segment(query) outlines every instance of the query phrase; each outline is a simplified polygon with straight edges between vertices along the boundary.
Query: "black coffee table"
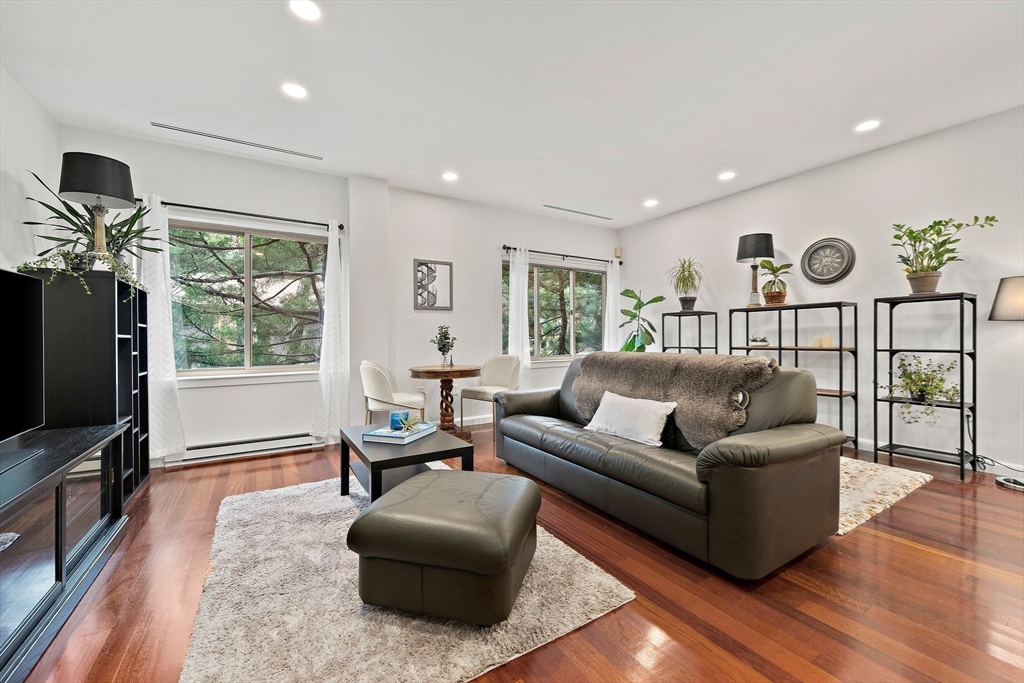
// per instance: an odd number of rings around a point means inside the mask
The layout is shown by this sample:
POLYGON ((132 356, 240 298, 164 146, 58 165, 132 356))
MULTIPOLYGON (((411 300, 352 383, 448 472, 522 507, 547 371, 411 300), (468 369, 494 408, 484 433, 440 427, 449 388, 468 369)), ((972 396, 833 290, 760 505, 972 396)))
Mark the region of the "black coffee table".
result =
POLYGON ((363 434, 380 428, 385 425, 367 425, 341 428, 341 495, 349 495, 349 467, 363 487, 370 495, 371 502, 380 497, 383 493, 409 478, 430 469, 426 463, 453 458, 461 458, 463 471, 473 471, 473 450, 472 445, 439 429, 434 433, 406 445, 399 445, 362 441, 363 434), (350 461, 350 452, 355 452, 357 459, 350 461))

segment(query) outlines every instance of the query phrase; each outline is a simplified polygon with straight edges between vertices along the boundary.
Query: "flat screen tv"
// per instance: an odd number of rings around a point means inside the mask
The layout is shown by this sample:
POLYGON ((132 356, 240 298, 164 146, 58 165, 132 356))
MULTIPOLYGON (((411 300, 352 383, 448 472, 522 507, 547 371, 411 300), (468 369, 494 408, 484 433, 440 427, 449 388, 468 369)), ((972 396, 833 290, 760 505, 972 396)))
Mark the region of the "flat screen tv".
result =
POLYGON ((39 278, 24 274, 0 270, 0 310, 2 314, 2 331, 0 335, 0 356, 5 364, 4 372, 0 374, 0 392, 3 408, 0 412, 0 443, 44 425, 44 378, 43 281, 39 278))

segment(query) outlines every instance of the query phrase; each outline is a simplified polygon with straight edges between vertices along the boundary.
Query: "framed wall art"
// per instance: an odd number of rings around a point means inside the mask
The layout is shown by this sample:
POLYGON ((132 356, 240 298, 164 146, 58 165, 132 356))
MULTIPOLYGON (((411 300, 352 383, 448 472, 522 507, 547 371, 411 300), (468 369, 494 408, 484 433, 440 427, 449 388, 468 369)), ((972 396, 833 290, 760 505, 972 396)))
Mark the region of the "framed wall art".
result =
POLYGON ((414 259, 414 310, 453 310, 453 266, 451 262, 436 261, 420 259, 414 259))

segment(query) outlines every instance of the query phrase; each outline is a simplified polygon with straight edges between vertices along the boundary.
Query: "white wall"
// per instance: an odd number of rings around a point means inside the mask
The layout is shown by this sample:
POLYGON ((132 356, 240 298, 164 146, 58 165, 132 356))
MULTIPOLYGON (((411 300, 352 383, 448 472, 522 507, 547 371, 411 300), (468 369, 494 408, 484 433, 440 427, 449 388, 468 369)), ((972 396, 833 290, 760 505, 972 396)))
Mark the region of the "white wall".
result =
POLYGON ((33 237, 34 229, 22 224, 27 220, 42 220, 47 212, 24 200, 27 195, 44 200, 48 194, 36 181, 28 171, 36 172, 55 192, 59 180, 61 157, 58 126, 50 116, 8 72, 5 68, 0 67, 0 176, 0 268, 12 270, 25 261, 32 260, 42 247, 42 243, 33 237))
MULTIPOLYGON (((318 221, 333 219, 348 223, 348 191, 346 178, 227 155, 72 127, 60 127, 60 150, 65 151, 86 151, 120 159, 131 167, 135 194, 151 193, 163 197, 166 201, 318 221)), ((186 440, 188 447, 282 435, 308 433, 312 418, 317 377, 315 372, 286 377, 267 376, 179 378, 179 386, 186 440)), ((224 218, 245 226, 250 219, 224 218)), ((55 155, 58 172, 60 159, 55 155)))
MULTIPOLYGON (((396 188, 390 188, 392 297, 394 324, 389 363, 405 389, 421 387, 427 391, 428 419, 439 419, 439 383, 409 380, 407 367, 438 363, 437 349, 429 342, 441 324, 448 325, 457 340, 453 355, 456 363, 481 364, 489 357, 501 354, 501 268, 503 244, 597 258, 612 258, 619 234, 614 230, 546 216, 468 202, 396 188), (453 262, 454 288, 452 311, 426 311, 413 309, 413 260, 417 258, 453 262)), ((530 382, 534 388, 560 384, 567 362, 534 363, 530 382)), ((466 402, 467 420, 478 416, 490 421, 490 408, 481 402, 466 402)), ((456 387, 475 384, 476 380, 456 381, 456 387)), ((353 285, 353 298, 360 295, 353 285)))
MULTIPOLYGON (((961 245, 964 261, 944 267, 940 291, 969 291, 978 294, 979 452, 1005 462, 1021 464, 1024 439, 1024 324, 986 321, 999 277, 1024 274, 1024 108, 1018 108, 818 169, 622 230, 624 253, 623 285, 643 288, 646 294, 673 295, 664 274, 675 256, 694 256, 704 264, 709 278, 699 295, 698 308, 719 311, 722 352, 728 352, 726 310, 746 305, 750 267, 734 262, 738 236, 750 232, 773 233, 777 259, 796 264, 788 279, 790 303, 840 299, 858 302, 860 317, 861 447, 872 447, 872 299, 910 293, 891 241, 890 224, 904 223, 919 227, 939 218, 995 214, 1000 222, 995 228, 965 232, 961 245), (853 273, 833 286, 814 286, 800 274, 799 261, 804 250, 813 242, 827 236, 843 237, 855 247, 857 260, 853 273)), ((941 314, 930 303, 898 308, 906 334, 896 344, 949 345, 958 329, 955 307, 941 314)), ((941 415, 937 427, 896 425, 896 441, 950 450, 959 437, 953 412, 941 415)), ((800 363, 818 374, 819 384, 835 384, 834 361, 803 354, 800 363)), ((801 314, 801 330, 809 323, 803 343, 829 329, 824 318, 801 314)), ((836 399, 821 399, 822 420, 835 423, 836 399)), ((760 331, 775 342, 771 315, 765 313, 760 331)), ((674 309, 667 301, 657 312, 674 309)))

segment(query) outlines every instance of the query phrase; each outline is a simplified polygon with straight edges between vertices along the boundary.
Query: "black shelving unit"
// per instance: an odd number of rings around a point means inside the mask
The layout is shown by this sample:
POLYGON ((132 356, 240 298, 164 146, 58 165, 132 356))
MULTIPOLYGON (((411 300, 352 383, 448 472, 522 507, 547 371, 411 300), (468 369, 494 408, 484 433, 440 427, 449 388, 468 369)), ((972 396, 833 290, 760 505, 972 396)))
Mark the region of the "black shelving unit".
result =
MULTIPOLYGON (((77 278, 58 274, 44 291, 46 429, 52 429, 121 424, 130 426, 122 435, 120 452, 122 458, 120 492, 123 505, 141 486, 149 476, 149 442, 147 310, 147 292, 137 289, 132 296, 131 287, 107 271, 89 271, 81 274, 91 293, 87 292, 77 278)), ((49 278, 50 273, 44 270, 43 277, 49 278)))
POLYGON ((856 302, 840 301, 822 302, 773 306, 734 308, 729 310, 729 334, 730 354, 741 351, 748 355, 753 351, 776 351, 779 365, 785 365, 784 354, 792 354, 793 367, 800 367, 800 353, 833 353, 838 356, 838 388, 817 388, 818 397, 840 399, 838 428, 846 433, 853 447, 857 449, 859 438, 859 408, 857 387, 859 375, 858 344, 858 308, 856 302), (821 347, 799 344, 799 311, 835 309, 838 314, 836 339, 839 346, 821 347), (750 334, 750 315, 775 312, 777 319, 777 329, 776 344, 767 346, 754 346, 749 344, 750 334), (734 315, 744 314, 744 343, 737 345, 734 340, 734 315), (844 429, 845 419, 844 403, 847 398, 853 403, 853 431, 852 435, 844 429), (783 344, 784 316, 791 312, 792 328, 792 344, 783 344), (852 389, 845 377, 845 366, 853 359, 853 380, 852 389), (846 329, 852 312, 852 335, 846 329))
POLYGON ((874 302, 874 445, 874 461, 878 463, 878 453, 884 453, 959 465, 960 481, 964 480, 965 466, 968 462, 976 471, 977 437, 976 392, 977 382, 977 296, 971 293, 955 292, 907 296, 876 298, 874 302), (925 405, 924 401, 879 394, 879 356, 887 358, 887 385, 892 386, 894 358, 900 353, 917 354, 925 353, 955 355, 958 359, 960 401, 939 401, 934 405, 938 408, 956 410, 959 414, 959 450, 955 452, 916 447, 911 445, 895 443, 893 432, 893 410, 897 404, 925 405), (957 304, 959 320, 958 348, 896 348, 894 341, 894 315, 897 307, 907 304, 953 302, 957 304), (888 442, 879 446, 879 404, 888 406, 888 442), (879 320, 880 306, 887 308, 888 328, 888 343, 883 347, 879 345, 879 320), (966 395, 966 363, 969 359, 971 366, 970 401, 966 395), (967 344, 967 310, 970 306, 970 344, 967 344), (974 432, 969 429, 969 420, 974 420, 974 432), (966 447, 968 438, 971 446, 969 452, 966 447))
POLYGON ((698 355, 709 351, 714 354, 718 354, 718 313, 713 311, 676 311, 662 314, 662 337, 663 341, 662 352, 673 351, 679 353, 686 351, 695 351, 698 355), (683 319, 696 319, 697 346, 686 346, 682 345, 683 335, 683 319), (677 345, 667 345, 667 322, 669 318, 675 318, 677 325, 677 345), (704 345, 704 317, 712 317, 712 324, 714 344, 710 346, 704 345))

